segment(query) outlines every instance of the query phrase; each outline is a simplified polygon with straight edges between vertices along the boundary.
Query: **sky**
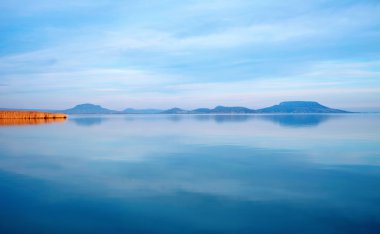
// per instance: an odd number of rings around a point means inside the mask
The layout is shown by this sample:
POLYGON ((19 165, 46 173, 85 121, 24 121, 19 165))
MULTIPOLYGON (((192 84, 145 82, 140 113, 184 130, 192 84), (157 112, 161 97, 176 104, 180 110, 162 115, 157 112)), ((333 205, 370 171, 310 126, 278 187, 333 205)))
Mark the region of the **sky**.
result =
POLYGON ((289 0, 285 1, 271 0, 261 1, 257 0, 127 0, 123 1, 87 0, 1 0, 0 5, 0 108, 31 108, 66 109, 81 103, 92 103, 118 110, 128 108, 164 108, 179 107, 187 109, 220 105, 259 108, 293 100, 317 101, 330 107, 356 111, 380 111, 380 0, 289 0))

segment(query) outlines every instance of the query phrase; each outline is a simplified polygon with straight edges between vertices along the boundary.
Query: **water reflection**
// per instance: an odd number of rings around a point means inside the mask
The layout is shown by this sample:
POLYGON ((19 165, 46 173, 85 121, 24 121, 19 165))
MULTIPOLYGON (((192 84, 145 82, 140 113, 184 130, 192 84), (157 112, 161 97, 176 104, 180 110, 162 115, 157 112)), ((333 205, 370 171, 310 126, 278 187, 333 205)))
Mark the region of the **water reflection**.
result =
POLYGON ((71 118, 70 121, 74 122, 76 125, 83 126, 90 126, 99 125, 103 123, 106 119, 105 117, 73 117, 75 118, 71 118))
POLYGON ((216 123, 233 122, 244 122, 249 120, 253 120, 255 117, 256 116, 248 115, 194 115, 193 118, 199 121, 215 121, 216 123))
MULTIPOLYGON (((164 119, 168 120, 172 122, 179 122, 185 120, 194 120, 200 122, 209 122, 211 121, 219 124, 228 123, 234 123, 252 121, 258 121, 262 120, 271 122, 284 127, 314 127, 334 119, 340 118, 344 118, 344 115, 313 114, 289 114, 259 115, 218 115, 200 114, 198 115, 156 115, 151 118, 147 115, 145 120, 164 119)), ((127 121, 140 120, 145 119, 140 116, 129 116, 124 119, 127 121)))
POLYGON ((326 122, 335 117, 320 118, 313 116, 239 115, 141 115, 137 116, 106 115, 102 116, 73 116, 63 124, 23 128, 0 128, 0 233, 50 233, 270 233, 323 233, 330 234, 365 233, 377 233, 380 227, 379 183, 380 177, 380 116, 358 115, 346 115, 337 121, 326 122), (293 128, 297 116, 302 123, 300 128, 293 128), (285 122, 291 125, 280 125, 285 122))
POLYGON ((256 116, 259 118, 265 120, 267 120, 285 127, 314 127, 319 125, 330 120, 338 118, 343 118, 343 116, 341 115, 327 115, 318 114, 320 115, 300 114, 297 114, 293 115, 262 115, 256 116))
MULTIPOLYGON (((194 120, 198 122, 214 122, 218 124, 229 123, 236 123, 260 121, 268 121, 283 127, 315 127, 334 119, 344 118, 350 115, 317 114, 282 114, 266 115, 262 114, 256 115, 211 115, 207 114, 191 115, 155 115, 124 115, 112 116, 115 117, 122 117, 122 119, 127 122, 136 121, 152 121, 167 120, 171 122, 178 122, 190 120, 194 120)), ((108 120, 108 116, 100 115, 98 116, 77 116, 70 118, 70 121, 80 126, 89 126, 100 125, 108 120)))
POLYGON ((167 119, 174 122, 178 122, 184 119, 185 117, 186 119, 186 116, 180 115, 167 115, 167 117, 166 115, 167 119))
POLYGON ((36 118, 34 119, 0 119, 0 126, 8 126, 27 125, 34 125, 41 124, 56 123, 63 122, 67 119, 63 118, 36 118))

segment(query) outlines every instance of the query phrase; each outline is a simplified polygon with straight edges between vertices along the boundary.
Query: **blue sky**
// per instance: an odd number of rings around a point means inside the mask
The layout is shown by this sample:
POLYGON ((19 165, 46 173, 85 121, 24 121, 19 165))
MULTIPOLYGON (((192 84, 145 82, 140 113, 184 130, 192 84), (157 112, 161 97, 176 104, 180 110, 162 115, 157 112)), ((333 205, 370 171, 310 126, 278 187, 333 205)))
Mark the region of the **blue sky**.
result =
POLYGON ((313 100, 329 106, 351 110, 380 110, 380 1, 342 0, 338 1, 318 0, 259 1, 249 0, 191 0, 183 1, 173 0, 97 1, 85 0, 47 1, 35 0, 31 1, 3 0, 0 4, 0 107, 65 109, 80 103, 94 103, 116 109, 123 109, 127 107, 144 108, 168 108, 176 106, 184 108, 211 107, 219 104, 244 106, 258 108, 289 100, 313 100))

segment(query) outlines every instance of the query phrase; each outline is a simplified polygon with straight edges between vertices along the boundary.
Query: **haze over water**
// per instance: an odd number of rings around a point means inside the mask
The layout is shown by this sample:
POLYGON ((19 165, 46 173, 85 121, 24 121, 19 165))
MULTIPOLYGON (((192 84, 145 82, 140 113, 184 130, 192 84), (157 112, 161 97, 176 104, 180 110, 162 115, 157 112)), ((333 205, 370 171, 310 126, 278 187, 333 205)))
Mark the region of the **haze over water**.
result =
POLYGON ((380 226, 380 115, 349 114, 345 115, 102 115, 72 116, 64 122, 24 126, 0 126, 0 233, 379 233, 380 226))

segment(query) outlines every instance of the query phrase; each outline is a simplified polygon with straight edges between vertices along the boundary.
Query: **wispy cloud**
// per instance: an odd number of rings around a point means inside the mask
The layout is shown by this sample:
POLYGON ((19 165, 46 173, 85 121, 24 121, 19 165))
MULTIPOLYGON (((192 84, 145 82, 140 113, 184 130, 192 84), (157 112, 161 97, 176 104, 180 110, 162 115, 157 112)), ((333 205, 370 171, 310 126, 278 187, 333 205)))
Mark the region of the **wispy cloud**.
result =
POLYGON ((1 15, 0 32, 5 35, 0 41, 4 46, 0 47, 0 81, 9 86, 2 86, 0 105, 35 105, 49 99, 47 106, 65 106, 84 101, 106 103, 119 108, 127 102, 136 107, 168 107, 174 105, 187 107, 198 106, 199 102, 206 105, 223 104, 256 106, 256 100, 266 104, 290 98, 321 100, 347 107, 353 103, 377 106, 380 71, 378 53, 380 49, 376 42, 380 39, 380 4, 374 1, 336 2, 292 0, 287 4, 276 1, 201 1, 181 2, 170 0, 158 3, 147 1, 116 3, 101 1, 95 2, 83 1, 55 2, 37 1, 29 7, 20 7, 18 3, 4 1, 0 4, 0 8, 7 14, 1 15), (358 92, 362 98, 355 99, 358 92), (71 92, 70 101, 66 95, 71 92))

